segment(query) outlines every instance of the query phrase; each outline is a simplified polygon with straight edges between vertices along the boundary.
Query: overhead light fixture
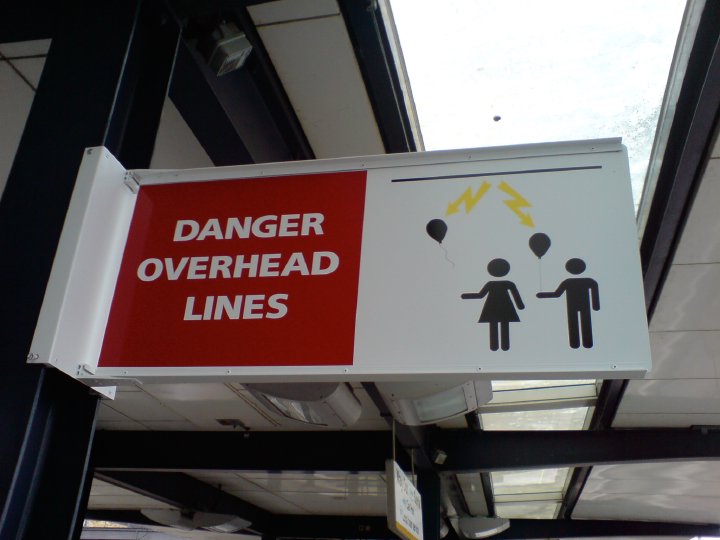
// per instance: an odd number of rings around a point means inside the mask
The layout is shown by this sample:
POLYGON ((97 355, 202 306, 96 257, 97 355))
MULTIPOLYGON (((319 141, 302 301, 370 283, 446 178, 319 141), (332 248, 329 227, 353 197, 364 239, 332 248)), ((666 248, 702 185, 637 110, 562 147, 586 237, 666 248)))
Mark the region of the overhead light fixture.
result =
POLYGON ((479 539, 488 537, 504 531, 510 527, 510 522, 508 519, 496 517, 460 517, 458 524, 461 533, 465 538, 472 539, 479 539))
POLYGON ((252 51, 252 46, 246 35, 232 22, 222 21, 207 38, 200 40, 198 48, 205 57, 211 69, 219 76, 241 68, 252 51))
POLYGON ((405 425, 421 425, 434 423, 474 411, 481 405, 486 403, 492 399, 492 386, 490 380, 478 380, 461 383, 442 384, 438 383, 376 383, 376 386, 388 405, 394 418, 405 425))
POLYGON ((271 411, 292 420, 310 424, 335 428, 340 428, 354 424, 360 417, 362 410, 361 404, 348 385, 344 383, 285 383, 275 384, 253 383, 244 385, 261 404, 271 411))
POLYGON ((250 526, 251 522, 235 515, 206 512, 184 512, 178 509, 142 509, 141 513, 146 517, 159 524, 186 531, 191 531, 199 529, 215 532, 230 533, 239 531, 250 526))

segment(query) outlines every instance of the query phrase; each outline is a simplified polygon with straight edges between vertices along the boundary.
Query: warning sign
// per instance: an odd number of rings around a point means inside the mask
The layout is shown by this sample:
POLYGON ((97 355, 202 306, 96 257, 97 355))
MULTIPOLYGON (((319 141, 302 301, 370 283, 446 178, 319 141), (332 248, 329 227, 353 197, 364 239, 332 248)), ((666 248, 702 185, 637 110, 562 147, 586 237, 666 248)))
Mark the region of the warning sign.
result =
POLYGON ((254 381, 467 379, 475 377, 570 378, 578 377, 625 378, 644 373, 651 365, 638 246, 626 151, 617 139, 498 148, 180 171, 126 171, 107 155, 86 157, 38 329, 32 357, 99 385, 120 376, 149 381, 235 378, 254 381))
POLYGON ((352 365, 366 172, 362 171, 237 180, 146 186, 139 191, 100 358, 100 367, 127 366, 150 367, 167 366, 352 365))

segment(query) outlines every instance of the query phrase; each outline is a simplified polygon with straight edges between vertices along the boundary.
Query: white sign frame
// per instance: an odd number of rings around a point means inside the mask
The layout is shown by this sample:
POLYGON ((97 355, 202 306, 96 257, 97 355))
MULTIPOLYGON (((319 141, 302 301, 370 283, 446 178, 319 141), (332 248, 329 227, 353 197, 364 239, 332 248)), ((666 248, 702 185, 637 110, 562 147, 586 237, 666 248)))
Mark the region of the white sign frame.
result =
MULTIPOLYGON (((125 379, 146 382, 178 382, 231 380, 260 382, 285 381, 422 380, 484 378, 504 379, 601 377, 606 378, 630 378, 642 376, 651 366, 637 238, 626 151, 617 138, 490 148, 188 170, 126 170, 103 148, 87 149, 28 361, 51 364, 92 386, 109 385, 125 379), (132 214, 137 186, 346 171, 367 170, 368 176, 356 329, 355 363, 351 366, 97 368, 97 362, 132 214), (458 220, 481 215, 477 208, 500 215, 503 224, 526 234, 536 232, 540 227, 524 231, 519 217, 527 213, 551 215, 573 205, 565 201, 548 210, 539 201, 542 190, 530 189, 523 178, 568 178, 564 185, 568 190, 586 173, 594 189, 585 202, 594 206, 573 208, 575 225, 609 211, 607 221, 613 241, 611 257, 622 261, 611 268, 620 289, 610 296, 607 271, 599 280, 602 309, 592 314, 598 320, 598 334, 615 323, 609 305, 625 320, 619 327, 622 335, 603 339, 594 349, 571 350, 566 344, 555 353, 541 358, 516 334, 523 323, 511 324, 515 350, 488 352, 486 324, 476 324, 482 302, 460 302, 460 293, 475 293, 490 276, 484 267, 488 258, 471 260, 473 278, 451 286, 438 276, 458 276, 463 254, 450 236, 441 245, 421 231, 412 240, 412 247, 398 249, 397 238, 387 240, 386 227, 402 222, 389 209, 403 197, 388 202, 388 186, 433 186, 424 180, 443 179, 454 186, 451 195, 441 195, 434 203, 436 217, 443 218, 446 205, 455 202, 460 209, 458 220), (378 308, 369 302, 408 282, 405 276, 377 288, 379 268, 398 264, 395 260, 378 265, 376 257, 402 257, 419 247, 424 253, 411 264, 431 260, 428 280, 433 297, 425 302, 454 302, 462 316, 463 332, 436 333, 422 320, 402 320, 395 312, 390 319, 405 324, 405 336, 398 340, 377 321, 378 308), (421 342, 403 361, 401 356, 411 332, 421 342), (491 184, 485 196, 477 197, 484 183, 491 184), (448 353, 456 351, 467 360, 459 362, 448 353), (612 210, 595 210, 596 204, 608 205, 612 210), (471 331, 473 344, 463 345, 471 331), (386 218, 368 220, 368 214, 386 218)), ((508 277, 523 279, 525 301, 555 314, 554 337, 562 343, 564 299, 535 300, 528 284, 527 260, 508 277)), ((543 291, 551 291, 568 276, 558 255, 551 261, 539 261, 543 291)), ((540 324, 545 317, 527 310, 521 315, 540 324)), ((423 228, 430 214, 421 212, 413 231, 423 228)), ((588 260, 588 270, 597 278, 598 260, 588 260)), ((562 229, 555 225, 552 250, 563 244, 556 237, 562 229)), ((536 261, 528 247, 524 259, 536 261)), ((424 308, 421 302, 405 314, 424 308)), ((589 250, 576 249, 584 259, 589 250)))

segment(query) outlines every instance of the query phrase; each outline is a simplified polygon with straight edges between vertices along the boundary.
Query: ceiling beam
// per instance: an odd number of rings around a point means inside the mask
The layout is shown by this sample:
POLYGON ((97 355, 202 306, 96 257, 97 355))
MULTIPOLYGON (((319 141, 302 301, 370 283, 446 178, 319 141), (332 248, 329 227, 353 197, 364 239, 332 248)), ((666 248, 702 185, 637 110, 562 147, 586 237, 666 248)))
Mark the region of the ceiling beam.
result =
MULTIPOLYGON (((211 469, 222 470, 384 471, 384 461, 392 456, 392 441, 389 431, 257 432, 244 433, 226 432, 193 432, 99 431, 94 446, 94 463, 98 469, 173 470, 211 469), (309 451, 293 452, 287 448, 303 448, 309 451)), ((720 428, 716 429, 655 429, 592 431, 498 431, 472 432, 468 430, 429 430, 431 447, 447 453, 446 463, 436 466, 437 470, 446 472, 469 471, 489 471, 651 461, 720 459, 720 428)), ((401 466, 409 468, 409 460, 402 453, 397 456, 401 466)))
POLYGON ((249 529, 261 533, 267 533, 276 523, 275 515, 209 484, 185 474, 175 472, 95 471, 95 478, 119 487, 168 504, 182 510, 208 512, 235 515, 251 522, 249 529))
MULTIPOLYGON (((605 537, 675 536, 684 537, 720 536, 720 526, 709 524, 671 523, 661 522, 594 520, 511 519, 509 529, 492 537, 498 540, 558 538, 605 537)), ((364 538, 385 539, 397 538, 388 530, 386 516, 317 516, 277 515, 276 538, 329 538, 360 539, 364 538)), ((86 519, 142 524, 151 524, 139 511, 90 509, 86 514, 86 519)))
POLYGON ((720 14, 720 3, 707 1, 704 6, 684 75, 659 173, 640 247, 644 276, 644 286, 649 320, 659 298, 686 220, 702 177, 702 172, 711 150, 713 135, 720 113, 720 28, 717 24, 720 14))
POLYGON ((515 431, 474 433, 464 430, 445 430, 437 432, 433 439, 434 447, 445 452, 448 456, 444 464, 438 467, 442 471, 489 471, 557 467, 571 467, 615 463, 704 459, 720 459, 720 431, 693 429, 642 429, 637 430, 579 431, 515 431))
POLYGON ((399 73, 386 27, 387 21, 383 21, 379 6, 374 0, 338 0, 364 81, 369 99, 373 108, 380 133, 387 153, 418 151, 420 133, 415 133, 410 113, 415 106, 411 103, 406 103, 400 78, 403 74, 399 73))
POLYGON ((522 519, 511 519, 510 528, 503 532, 493 536, 493 540, 558 538, 609 537, 618 536, 625 537, 648 536, 660 537, 667 536, 693 537, 698 536, 717 536, 720 532, 720 525, 634 521, 593 520, 522 519))
MULTIPOLYGON (((301 432, 161 432, 139 431, 98 431, 96 435, 93 451, 94 463, 97 469, 124 469, 191 470, 196 469, 235 470, 360 471, 384 471, 386 459, 392 456, 392 439, 390 431, 361 432, 343 431, 301 432)), ((403 455, 397 457, 403 467, 411 465, 409 460, 403 455)))
POLYGON ((61 2, 56 2, 49 0, 4 0, 2 4, 2 15, 0 19, 0 44, 4 43, 53 38, 57 22, 64 6, 61 2))

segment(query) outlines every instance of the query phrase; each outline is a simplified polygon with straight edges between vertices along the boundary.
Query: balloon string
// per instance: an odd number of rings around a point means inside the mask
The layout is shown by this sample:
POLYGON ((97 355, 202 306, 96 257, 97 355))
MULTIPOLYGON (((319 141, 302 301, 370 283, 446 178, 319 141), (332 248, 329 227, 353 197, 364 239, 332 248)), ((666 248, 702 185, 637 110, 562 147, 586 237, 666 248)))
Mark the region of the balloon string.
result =
POLYGON ((448 254, 448 253, 445 247, 440 244, 440 246, 443 250, 445 255, 445 259, 451 264, 454 269, 455 267, 455 263, 451 260, 449 259, 448 254))

